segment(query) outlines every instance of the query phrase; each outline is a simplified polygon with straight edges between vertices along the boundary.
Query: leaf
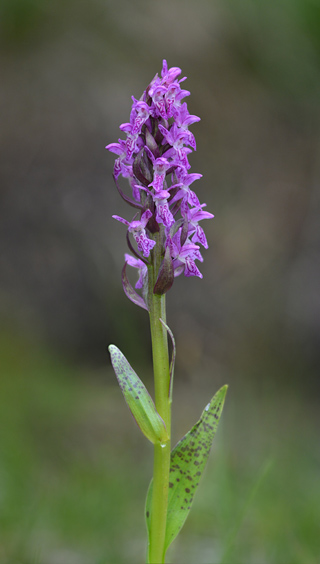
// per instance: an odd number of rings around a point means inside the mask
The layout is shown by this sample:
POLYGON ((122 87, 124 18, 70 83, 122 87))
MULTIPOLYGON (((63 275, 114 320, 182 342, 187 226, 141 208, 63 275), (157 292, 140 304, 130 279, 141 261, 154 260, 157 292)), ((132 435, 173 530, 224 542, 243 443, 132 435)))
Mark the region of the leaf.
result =
MULTIPOLYGON (((171 454, 170 474, 167 519, 165 545, 165 553, 180 531, 189 513, 197 486, 207 461, 210 450, 217 428, 222 411, 228 386, 226 384, 218 391, 204 410, 199 420, 191 429, 180 441, 173 450, 171 454)), ((147 525, 150 536, 150 522, 152 495, 152 480, 147 495, 146 507, 147 525)))
POLYGON ((153 444, 158 443, 162 444, 167 442, 169 438, 165 424, 156 409, 153 401, 145 386, 138 376, 134 371, 121 351, 114 345, 110 345, 108 349, 111 357, 111 361, 119 384, 125 399, 134 418, 143 433, 153 444))

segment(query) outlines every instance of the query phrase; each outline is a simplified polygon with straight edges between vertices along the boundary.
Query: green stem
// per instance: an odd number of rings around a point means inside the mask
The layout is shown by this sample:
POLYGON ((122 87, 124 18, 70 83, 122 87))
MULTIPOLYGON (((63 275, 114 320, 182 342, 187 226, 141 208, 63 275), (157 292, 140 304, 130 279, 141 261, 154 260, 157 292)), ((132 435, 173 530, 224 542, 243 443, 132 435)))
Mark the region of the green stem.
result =
MULTIPOLYGON (((154 264, 149 269, 149 310, 152 346, 155 394, 155 404, 158 412, 166 424, 169 437, 171 425, 171 405, 169 396, 170 388, 170 376, 167 332, 160 320, 166 321, 165 295, 156 295, 152 292, 159 269, 161 258, 157 249, 161 248, 158 239, 154 255, 154 264)), ((154 459, 153 488, 151 508, 151 518, 148 560, 149 564, 160 564, 164 563, 165 553, 164 546, 165 540, 170 463, 170 455, 171 451, 170 440, 163 445, 154 444, 154 459)))

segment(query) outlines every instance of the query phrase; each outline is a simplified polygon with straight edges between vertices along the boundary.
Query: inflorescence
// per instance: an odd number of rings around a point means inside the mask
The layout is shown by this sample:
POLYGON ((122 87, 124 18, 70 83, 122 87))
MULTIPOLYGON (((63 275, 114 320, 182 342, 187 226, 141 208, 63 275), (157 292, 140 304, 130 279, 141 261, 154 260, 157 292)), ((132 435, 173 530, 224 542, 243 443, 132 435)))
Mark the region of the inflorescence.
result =
POLYGON ((136 208, 137 212, 131 222, 116 215, 112 217, 125 224, 128 228, 127 237, 128 245, 134 256, 125 254, 126 264, 138 268, 140 276, 135 288, 143 288, 147 275, 147 266, 151 264, 155 245, 158 240, 162 261, 157 282, 154 288, 155 293, 163 294, 170 288, 175 277, 184 272, 185 276, 202 276, 194 260, 203 261, 199 244, 208 249, 208 244, 203 229, 199 224, 200 220, 213 218, 212 214, 204 210, 205 204, 200 204, 198 197, 189 185, 203 176, 199 173, 189 173, 188 155, 197 148, 194 136, 188 127, 201 119, 188 113, 187 103, 181 101, 191 93, 181 88, 181 83, 187 78, 178 79, 182 69, 175 67, 168 69, 165 59, 160 78, 157 73, 139 100, 132 97, 133 102, 130 117, 130 122, 120 125, 120 130, 126 134, 126 140, 119 139, 117 143, 110 143, 106 148, 117 155, 113 176, 120 194, 127 203, 136 208), (124 194, 118 183, 119 176, 127 178, 132 190, 132 197, 124 194), (129 234, 134 238, 138 251, 131 244, 129 234))

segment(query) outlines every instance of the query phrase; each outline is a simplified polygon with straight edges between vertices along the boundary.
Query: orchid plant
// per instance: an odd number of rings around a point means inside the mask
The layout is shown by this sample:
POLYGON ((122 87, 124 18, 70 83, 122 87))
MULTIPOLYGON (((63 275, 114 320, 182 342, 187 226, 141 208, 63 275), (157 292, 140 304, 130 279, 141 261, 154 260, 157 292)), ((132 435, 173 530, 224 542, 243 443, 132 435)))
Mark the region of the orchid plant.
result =
POLYGON ((127 137, 105 147, 117 155, 113 175, 116 186, 121 196, 135 211, 131 221, 116 215, 112 217, 127 226, 126 238, 130 254, 126 254, 122 275, 124 293, 132 302, 146 310, 149 315, 151 333, 154 377, 155 401, 150 396, 145 386, 120 350, 114 345, 109 346, 112 365, 125 399, 141 431, 154 444, 154 469, 146 500, 146 518, 148 534, 147 563, 159 564, 165 562, 166 551, 181 529, 190 510, 194 495, 207 460, 223 407, 227 386, 223 386, 214 396, 205 408, 199 420, 171 451, 171 413, 174 369, 176 350, 174 338, 166 320, 166 294, 179 275, 203 277, 195 261, 203 262, 200 247, 208 248, 207 240, 200 221, 213 218, 190 186, 203 175, 190 172, 188 156, 196 147, 195 137, 188 127, 201 119, 189 113, 184 99, 191 94, 180 86, 186 78, 179 78, 181 71, 178 67, 169 68, 164 59, 161 75, 156 74, 138 101, 133 96, 130 121, 119 126, 127 137), (127 265, 137 270, 138 278, 134 289, 127 276, 127 265), (129 192, 122 189, 119 182, 121 176, 129 181, 129 192), (168 344, 170 338, 172 345, 171 360, 168 344))

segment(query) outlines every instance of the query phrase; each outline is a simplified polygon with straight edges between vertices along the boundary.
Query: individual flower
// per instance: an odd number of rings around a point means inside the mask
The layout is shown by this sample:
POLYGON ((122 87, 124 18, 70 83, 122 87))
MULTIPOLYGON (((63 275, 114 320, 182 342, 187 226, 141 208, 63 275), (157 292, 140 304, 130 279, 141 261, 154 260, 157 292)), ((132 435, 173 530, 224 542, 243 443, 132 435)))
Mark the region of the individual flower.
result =
POLYGON ((135 268, 138 269, 138 280, 135 285, 136 290, 137 289, 141 289, 144 287, 147 276, 147 267, 145 263, 141 260, 126 253, 125 255, 125 259, 126 263, 135 268))
POLYGON ((179 276, 183 271, 186 277, 194 276, 203 277, 195 263, 195 260, 204 261, 199 250, 199 246, 193 243, 187 239, 183 245, 181 245, 181 230, 180 228, 169 243, 174 270, 174 277, 179 276))
POLYGON ((168 198, 170 197, 170 192, 166 190, 162 190, 153 196, 153 201, 155 202, 156 210, 156 221, 163 224, 167 227, 171 227, 171 226, 175 221, 173 216, 169 208, 168 198))
POLYGON ((190 115, 187 108, 187 104, 183 103, 181 107, 179 112, 177 112, 176 118, 176 122, 181 131, 186 131, 188 136, 188 141, 191 147, 196 151, 196 143, 195 138, 191 131, 188 130, 189 125, 190 125, 201 120, 199 117, 194 115, 190 115))
POLYGON ((128 230, 133 236, 137 244, 138 250, 142 253, 144 257, 148 257, 152 248, 157 244, 152 240, 147 237, 146 232, 146 226, 149 220, 152 216, 152 212, 150 210, 146 210, 142 215, 140 220, 134 220, 130 222, 114 214, 112 217, 128 226, 128 230))
POLYGON ((191 238, 194 243, 200 243, 203 247, 207 249, 208 245, 206 237, 204 231, 202 227, 198 225, 198 222, 204 219, 210 219, 214 217, 211 213, 201 210, 207 204, 202 204, 202 205, 192 209, 187 209, 188 227, 188 233, 189 235, 193 234, 191 238))
POLYGON ((165 94, 165 100, 167 112, 167 117, 169 118, 173 117, 177 118, 179 114, 181 104, 180 103, 181 99, 185 97, 190 95, 190 92, 185 90, 181 90, 180 84, 174 83, 170 85, 165 94))
POLYGON ((190 189, 190 184, 192 184, 195 180, 200 179, 203 175, 195 173, 189 174, 182 168, 182 174, 175 173, 179 181, 180 180, 179 186, 179 190, 173 198, 171 203, 178 201, 181 199, 185 201, 189 204, 193 206, 200 206, 200 203, 198 197, 195 192, 190 189))
POLYGON ((191 145, 190 140, 189 131, 185 130, 180 130, 175 122, 171 127, 170 130, 166 129, 163 125, 159 124, 159 129, 163 135, 164 139, 175 149, 179 156, 182 155, 184 148, 185 143, 191 145))
POLYGON ((166 87, 160 85, 160 84, 154 86, 150 88, 149 93, 149 94, 152 99, 154 107, 153 108, 153 116, 155 117, 158 115, 165 119, 167 118, 166 108, 164 96, 166 92, 166 87))
POLYGON ((153 154, 147 146, 146 149, 148 156, 152 162, 154 175, 153 180, 149 185, 149 187, 153 187, 156 192, 160 192, 163 188, 163 184, 167 170, 171 167, 170 163, 167 159, 163 157, 155 158, 153 154))
POLYGON ((133 135, 140 134, 142 127, 149 117, 150 113, 150 107, 143 101, 138 101, 132 96, 133 104, 130 118, 130 122, 132 126, 131 133, 133 135))

